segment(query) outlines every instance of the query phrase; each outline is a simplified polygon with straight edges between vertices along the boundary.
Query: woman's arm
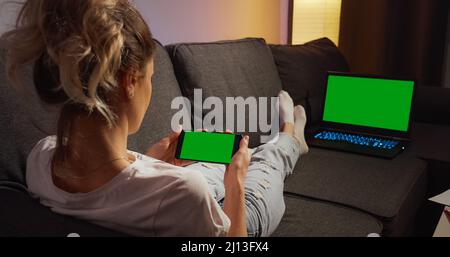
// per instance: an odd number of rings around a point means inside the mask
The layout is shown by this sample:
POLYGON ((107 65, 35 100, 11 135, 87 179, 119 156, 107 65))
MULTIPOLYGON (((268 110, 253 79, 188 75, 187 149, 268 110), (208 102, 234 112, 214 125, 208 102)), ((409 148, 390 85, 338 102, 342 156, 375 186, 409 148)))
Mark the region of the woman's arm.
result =
POLYGON ((241 141, 239 149, 233 157, 231 164, 227 168, 224 177, 225 194, 224 209, 225 214, 230 218, 231 224, 227 236, 238 236, 243 237, 247 236, 246 216, 245 207, 245 180, 250 160, 250 157, 248 151, 248 136, 246 136, 241 141))
POLYGON ((224 211, 226 215, 230 218, 231 224, 227 236, 234 237, 243 237, 247 236, 246 215, 245 209, 244 188, 236 188, 234 189, 230 189, 225 191, 224 211))

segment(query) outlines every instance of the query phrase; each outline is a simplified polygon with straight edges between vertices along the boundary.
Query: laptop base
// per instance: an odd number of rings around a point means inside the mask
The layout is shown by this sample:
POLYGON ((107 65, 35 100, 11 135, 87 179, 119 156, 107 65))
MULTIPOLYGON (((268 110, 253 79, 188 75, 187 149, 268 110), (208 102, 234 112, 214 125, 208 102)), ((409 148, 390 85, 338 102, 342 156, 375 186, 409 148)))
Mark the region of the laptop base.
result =
POLYGON ((405 148, 405 142, 389 139, 373 136, 367 136, 354 133, 348 133, 330 130, 328 129, 320 129, 315 132, 307 134, 307 138, 306 139, 309 146, 341 151, 388 159, 392 159, 402 152, 405 148))

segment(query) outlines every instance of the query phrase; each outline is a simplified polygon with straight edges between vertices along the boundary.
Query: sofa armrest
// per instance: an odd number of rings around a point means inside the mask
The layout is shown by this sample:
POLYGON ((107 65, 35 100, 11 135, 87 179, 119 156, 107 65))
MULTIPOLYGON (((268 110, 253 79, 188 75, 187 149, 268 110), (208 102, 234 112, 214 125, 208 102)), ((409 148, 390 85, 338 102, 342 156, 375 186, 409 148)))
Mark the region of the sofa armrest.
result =
POLYGON ((75 218, 54 213, 48 208, 42 205, 37 200, 33 199, 22 189, 20 185, 18 187, 15 182, 5 183, 3 180, 0 184, 0 237, 19 237, 23 236, 27 237, 31 236, 48 237, 65 237, 71 233, 76 233, 83 237, 97 236, 118 237, 123 237, 128 235, 95 225, 75 218))
POLYGON ((415 93, 414 108, 413 118, 415 122, 429 123, 439 125, 450 125, 450 88, 449 88, 419 86, 418 86, 415 93))

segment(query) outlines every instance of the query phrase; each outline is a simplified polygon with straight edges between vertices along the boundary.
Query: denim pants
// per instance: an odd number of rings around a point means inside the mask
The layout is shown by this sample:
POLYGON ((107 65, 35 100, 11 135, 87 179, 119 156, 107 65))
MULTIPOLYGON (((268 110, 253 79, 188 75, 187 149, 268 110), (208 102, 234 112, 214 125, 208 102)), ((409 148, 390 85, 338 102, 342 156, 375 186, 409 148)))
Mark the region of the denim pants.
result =
MULTIPOLYGON (((251 158, 245 183, 245 202, 246 208, 247 230, 249 236, 270 236, 278 226, 285 211, 285 205, 283 196, 284 182, 285 178, 292 173, 300 154, 299 145, 293 137, 284 133, 280 133, 278 140, 273 143, 268 143, 260 146, 254 149, 248 149, 251 153, 251 158)), ((223 180, 224 179, 225 165, 204 163, 195 163, 188 167, 201 171, 208 183, 211 193, 219 204, 223 207, 223 203, 225 195, 223 180)))

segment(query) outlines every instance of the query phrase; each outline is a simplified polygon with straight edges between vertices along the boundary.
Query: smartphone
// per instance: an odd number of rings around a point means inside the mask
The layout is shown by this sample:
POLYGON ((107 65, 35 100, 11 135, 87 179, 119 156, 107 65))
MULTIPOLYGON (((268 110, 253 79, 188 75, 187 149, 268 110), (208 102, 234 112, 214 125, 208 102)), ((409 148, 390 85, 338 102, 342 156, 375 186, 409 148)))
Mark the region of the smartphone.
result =
POLYGON ((239 148, 240 140, 241 142, 243 136, 236 134, 213 132, 191 131, 182 131, 179 137, 176 152, 176 159, 197 161, 213 163, 227 164, 231 163, 232 156, 236 153, 239 148))

